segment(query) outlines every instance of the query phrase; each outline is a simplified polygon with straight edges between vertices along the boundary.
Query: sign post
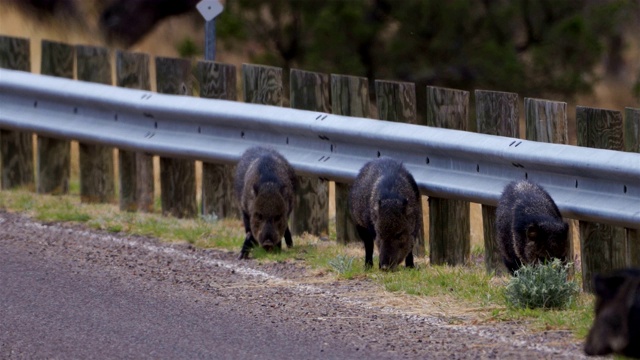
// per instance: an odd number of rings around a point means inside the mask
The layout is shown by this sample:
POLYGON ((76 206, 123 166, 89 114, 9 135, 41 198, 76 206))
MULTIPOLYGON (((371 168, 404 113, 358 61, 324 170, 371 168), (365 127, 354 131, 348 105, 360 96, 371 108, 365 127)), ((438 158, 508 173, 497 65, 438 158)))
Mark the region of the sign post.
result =
POLYGON ((201 0, 196 6, 196 7, 206 21, 205 26, 205 60, 215 60, 215 18, 222 12, 223 8, 222 4, 217 0, 201 0))

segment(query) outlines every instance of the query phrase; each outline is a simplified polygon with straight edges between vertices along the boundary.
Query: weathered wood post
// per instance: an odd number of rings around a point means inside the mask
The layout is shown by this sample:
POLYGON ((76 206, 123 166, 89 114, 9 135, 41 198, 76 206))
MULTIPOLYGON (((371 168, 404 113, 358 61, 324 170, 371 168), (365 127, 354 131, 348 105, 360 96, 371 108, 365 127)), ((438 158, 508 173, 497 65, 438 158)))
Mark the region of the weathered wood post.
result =
MULTIPOLYGON (((206 216, 216 216, 220 218, 240 218, 240 209, 233 193, 233 181, 235 166, 203 162, 202 175, 202 214, 206 216)), ((210 61, 198 61, 196 78, 200 88, 200 97, 205 98, 237 101, 236 82, 236 66, 210 61)))
MULTIPOLYGON (((0 160, 1 172, 0 181, 1 189, 8 189, 22 186, 26 186, 33 189, 34 185, 33 148, 32 134, 27 132, 21 132, 4 129, 0 129, 0 160)), ((0 68, 31 72, 30 43, 29 39, 0 36, 0 68)))
POLYGON ((244 101, 250 103, 267 105, 282 106, 283 102, 283 94, 282 69, 275 67, 247 64, 243 64, 242 68, 243 90, 244 101))
MULTIPOLYGON (((37 141, 37 157, 36 164, 37 184, 37 193, 65 194, 69 191, 70 171, 70 141, 38 136, 37 141)), ((42 40, 42 51, 41 74, 66 78, 73 79, 74 69, 75 47, 66 44, 46 40, 42 40)), ((76 114, 70 113, 69 116, 73 116, 76 114)), ((37 107, 37 102, 33 105, 37 107)))
MULTIPOLYGON (((163 214, 170 215, 180 218, 193 217, 197 216, 195 161, 189 160, 160 157, 160 164, 161 196, 163 214)), ((158 93, 167 94, 184 95, 188 96, 192 95, 191 64, 190 60, 156 57, 156 81, 158 93)), ((156 129, 163 125, 155 121, 156 129)))
MULTIPOLYGON (((487 134, 519 138, 519 118, 518 95, 515 93, 475 90, 476 106, 476 114, 477 132, 487 134)), ((482 207, 484 241, 485 247, 485 263, 489 272, 494 270, 498 273, 506 271, 502 262, 495 235, 495 219, 496 207, 484 205, 482 207)))
MULTIPOLYGON (((80 180, 80 193, 81 201, 87 203, 107 203, 112 201, 115 194, 113 148, 108 146, 79 143, 80 180)), ((111 53, 107 48, 88 46, 76 46, 77 80, 112 85, 111 53)), ((82 115, 80 110, 78 116, 82 115)))
MULTIPOLYGON (((624 129, 624 145, 625 151, 640 153, 640 108, 625 108, 624 129)), ((627 266, 640 266, 640 229, 626 229, 627 266)))
MULTIPOLYGON (((366 118, 370 116, 369 97, 368 79, 364 77, 360 77, 341 75, 331 75, 331 107, 333 114, 345 116, 362 117, 366 118)), ((348 195, 350 187, 348 184, 340 183, 335 182, 335 207, 336 237, 338 242, 345 244, 352 242, 359 241, 356 229, 349 213, 348 204, 348 195)))
MULTIPOLYGON (((550 101, 541 99, 525 98, 524 102, 525 110, 525 138, 528 140, 542 142, 562 144, 569 144, 567 112, 567 104, 564 102, 550 101)), ((570 226, 569 226, 567 257, 569 259, 574 260, 574 253, 572 243, 573 233, 577 223, 575 220, 566 219, 570 226)))
MULTIPOLYGON (((579 221, 580 232, 582 267, 583 289, 592 293, 592 278, 594 274, 626 266, 625 228, 599 223, 579 221)), ((577 133, 578 146, 624 151, 622 113, 617 111, 577 106, 576 111, 577 133)), ((575 186, 579 188, 580 184, 576 182, 575 186)))
MULTIPOLYGON (((431 264, 448 264, 455 265, 467 263, 470 256, 470 203, 465 201, 429 197, 429 228, 430 260, 431 264)), ((468 114, 469 110, 469 92, 460 90, 428 86, 427 93, 426 119, 428 126, 467 131, 469 126, 468 114)))
MULTIPOLYGON (((120 184, 119 194, 120 210, 125 211, 136 211, 153 212, 154 198, 153 155, 144 153, 128 151, 120 149, 118 153, 118 161, 120 184)), ((119 50, 116 54, 116 86, 151 91, 149 64, 149 55, 141 53, 133 53, 119 50)))
MULTIPOLYGON (((329 230, 329 204, 328 181, 322 179, 303 176, 298 176, 298 188, 295 195, 296 198, 291 220, 291 230, 293 234, 301 234, 305 232, 318 236, 328 236, 329 230)), ((292 108, 329 113, 331 112, 330 85, 330 75, 292 69, 290 73, 290 100, 292 108)))
MULTIPOLYGON (((383 120, 405 123, 418 124, 415 84, 406 82, 375 80, 376 101, 378 112, 378 119, 383 120)), ((418 240, 414 245, 413 254, 420 257, 424 256, 426 251, 425 246, 424 226, 423 224, 418 240)), ((422 208, 422 201, 420 205, 422 208)))

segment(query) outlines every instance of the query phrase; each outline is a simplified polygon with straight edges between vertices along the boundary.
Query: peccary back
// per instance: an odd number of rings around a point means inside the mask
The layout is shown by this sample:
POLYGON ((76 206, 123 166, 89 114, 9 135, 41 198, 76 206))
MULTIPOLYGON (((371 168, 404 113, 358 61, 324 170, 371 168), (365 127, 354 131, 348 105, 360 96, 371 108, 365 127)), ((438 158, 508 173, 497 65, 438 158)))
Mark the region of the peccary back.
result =
POLYGON ((629 268, 616 271, 607 275, 595 275, 593 283, 596 297, 594 322, 587 338, 584 350, 587 355, 605 355, 611 353, 631 357, 640 358, 640 268, 629 268))
POLYGON ((288 219, 292 210, 296 179, 294 170, 285 158, 275 150, 263 147, 252 147, 243 154, 237 166, 234 184, 234 190, 236 197, 239 201, 246 233, 246 238, 242 248, 240 258, 247 258, 249 251, 256 243, 268 250, 274 247, 281 248, 281 240, 284 235, 288 247, 292 247, 292 240, 288 225, 288 219))
POLYGON ((414 243, 419 235, 422 224, 422 213, 419 190, 413 177, 402 164, 390 158, 384 157, 369 162, 363 166, 351 188, 349 195, 349 205, 350 213, 356 225, 358 233, 365 245, 365 266, 372 267, 374 242, 380 254, 379 265, 381 269, 393 269, 404 259, 407 267, 413 267, 413 256, 412 251, 414 243))
POLYGON ((506 186, 500 198, 496 212, 496 232, 499 249, 506 267, 512 274, 521 266, 555 258, 566 261, 568 246, 568 226, 564 221, 555 203, 546 191, 538 185, 529 181, 524 180, 512 182, 506 186))

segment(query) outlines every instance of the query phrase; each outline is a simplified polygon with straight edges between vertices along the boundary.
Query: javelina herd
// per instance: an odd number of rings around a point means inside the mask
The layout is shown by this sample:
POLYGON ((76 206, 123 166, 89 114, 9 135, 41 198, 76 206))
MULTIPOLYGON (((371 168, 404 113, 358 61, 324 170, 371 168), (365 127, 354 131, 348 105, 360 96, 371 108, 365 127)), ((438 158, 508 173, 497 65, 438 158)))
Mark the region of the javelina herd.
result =
MULTIPOLYGON (((400 162, 388 157, 382 157, 366 163, 360 170, 349 192, 349 211, 365 248, 365 268, 372 268, 374 245, 378 248, 380 269, 394 269, 404 260, 406 267, 414 267, 413 248, 422 227, 422 212, 419 189, 412 175, 400 162)), ((240 254, 241 259, 247 259, 252 247, 259 245, 267 250, 280 249, 283 236, 288 247, 294 246, 288 224, 288 219, 292 211, 296 184, 295 172, 287 160, 275 150, 259 146, 250 148, 242 155, 237 167, 234 183, 234 192, 240 204, 246 235, 240 254)), ((522 180, 510 183, 504 188, 497 206, 495 231, 502 260, 511 275, 523 265, 539 263, 556 258, 566 262, 569 247, 568 226, 550 195, 540 186, 530 181, 522 180)), ((605 355, 611 353, 640 358, 640 269, 624 269, 605 275, 596 275, 593 280, 596 295, 595 318, 583 350, 589 355, 605 355)))
POLYGON ((555 258, 565 261, 568 249, 568 224, 563 221, 560 213, 555 203, 546 191, 536 184, 526 180, 512 182, 506 186, 499 200, 496 212, 496 232, 499 249, 505 266, 512 274, 524 264, 531 264, 555 258))

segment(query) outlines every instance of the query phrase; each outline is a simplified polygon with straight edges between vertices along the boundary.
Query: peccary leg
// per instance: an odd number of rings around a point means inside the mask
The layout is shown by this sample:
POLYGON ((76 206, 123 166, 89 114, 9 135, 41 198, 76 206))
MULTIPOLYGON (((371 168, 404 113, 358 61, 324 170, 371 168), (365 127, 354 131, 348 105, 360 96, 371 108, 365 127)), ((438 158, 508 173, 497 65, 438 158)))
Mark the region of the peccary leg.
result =
POLYGON ((251 249, 252 248, 258 244, 258 243, 250 232, 247 232, 244 243, 243 244, 240 255, 238 259, 248 259, 249 253, 251 249))
POLYGON ((290 248, 293 246, 292 237, 289 227, 287 227, 284 234, 285 241, 288 248, 290 248))
POLYGON ((238 259, 247 259, 251 248, 258 244, 251 232, 249 215, 243 211, 243 221, 245 228, 246 236, 238 259))
POLYGON ((504 259, 504 263, 509 272, 513 275, 517 269, 518 270, 521 266, 521 264, 516 260, 510 260, 504 259))
POLYGON ((407 256, 405 260, 405 266, 408 268, 414 268, 414 264, 413 255, 411 251, 407 256))
POLYGON ((360 237, 363 241, 365 246, 365 268, 368 269, 373 266, 373 261, 374 239, 375 235, 372 235, 370 231, 367 228, 356 225, 357 231, 360 237))

